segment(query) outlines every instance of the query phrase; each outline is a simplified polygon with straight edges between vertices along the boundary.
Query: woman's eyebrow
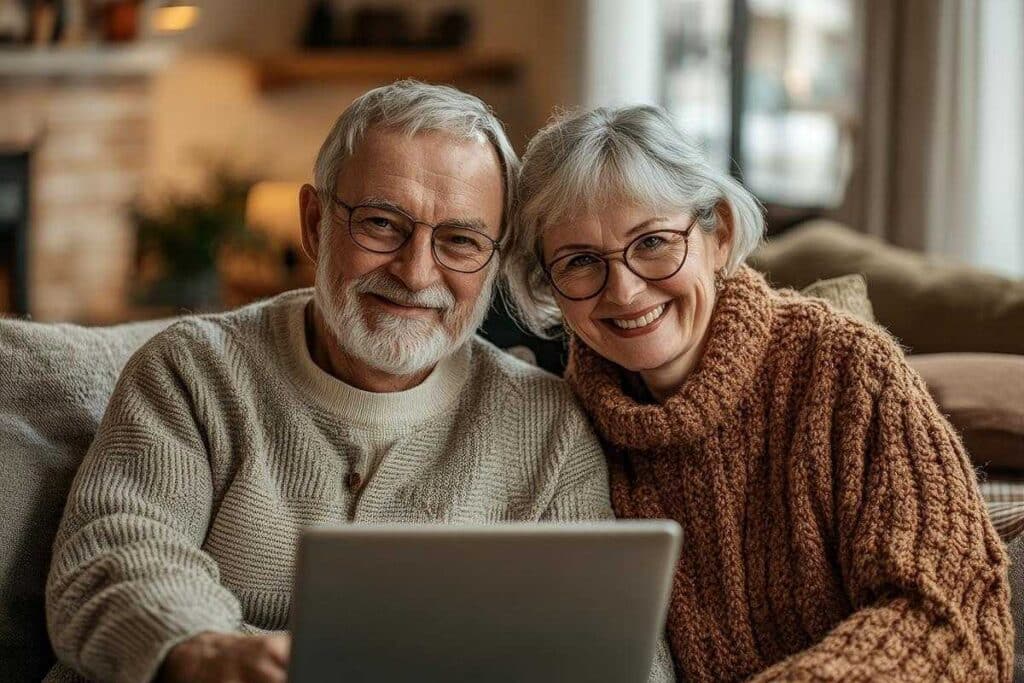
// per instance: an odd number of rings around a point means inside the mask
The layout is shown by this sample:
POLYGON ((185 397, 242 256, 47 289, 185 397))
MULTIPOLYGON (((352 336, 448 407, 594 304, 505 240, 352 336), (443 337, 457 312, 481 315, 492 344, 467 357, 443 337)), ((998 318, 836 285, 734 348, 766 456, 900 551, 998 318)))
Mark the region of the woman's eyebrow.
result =
POLYGON ((552 255, 553 258, 563 251, 584 251, 597 252, 601 251, 595 246, 590 244, 573 243, 575 244, 562 245, 555 250, 552 255))
POLYGON ((653 223, 666 222, 670 220, 668 217, 662 216, 657 216, 648 219, 638 224, 629 230, 626 234, 627 237, 632 236, 651 226, 653 223))

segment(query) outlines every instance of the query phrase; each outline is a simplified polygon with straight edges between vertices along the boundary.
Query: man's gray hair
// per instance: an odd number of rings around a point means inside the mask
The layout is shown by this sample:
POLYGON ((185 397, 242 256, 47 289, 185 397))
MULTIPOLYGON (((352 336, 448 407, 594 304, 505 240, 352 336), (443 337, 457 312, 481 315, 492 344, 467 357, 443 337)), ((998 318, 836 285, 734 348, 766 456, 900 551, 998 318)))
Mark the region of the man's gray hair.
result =
POLYGON ((430 131, 444 131, 460 139, 489 141, 495 150, 503 169, 504 207, 502 219, 502 235, 509 219, 515 195, 515 185, 519 169, 519 160, 501 124, 489 107, 478 98, 448 86, 426 84, 415 80, 402 80, 369 91, 358 98, 340 115, 320 149, 314 168, 314 183, 322 202, 333 195, 341 164, 351 156, 369 129, 378 126, 410 135, 430 131))
POLYGON ((533 333, 548 338, 562 319, 542 266, 541 239, 545 227, 598 211, 610 202, 632 202, 656 210, 688 211, 697 217, 697 223, 705 232, 713 232, 722 220, 730 220, 733 228, 732 243, 725 274, 734 272, 762 240, 765 228, 761 204, 738 182, 709 164, 704 153, 677 128, 663 109, 651 106, 630 106, 573 112, 558 117, 536 134, 527 147, 519 180, 519 196, 514 217, 513 239, 506 262, 506 299, 522 324, 533 333))

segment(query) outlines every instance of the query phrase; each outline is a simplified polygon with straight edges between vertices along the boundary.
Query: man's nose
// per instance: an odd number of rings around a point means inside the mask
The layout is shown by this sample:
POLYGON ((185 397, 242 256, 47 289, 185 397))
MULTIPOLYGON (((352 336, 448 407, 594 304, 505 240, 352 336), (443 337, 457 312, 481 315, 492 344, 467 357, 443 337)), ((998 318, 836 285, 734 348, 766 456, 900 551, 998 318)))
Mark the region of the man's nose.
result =
POLYGON ((609 271, 604 293, 605 301, 620 306, 628 306, 647 286, 646 281, 628 269, 622 259, 609 260, 608 266, 609 271))
POLYGON ((438 282, 441 276, 438 266, 433 256, 431 244, 432 236, 432 231, 428 226, 417 225, 409 239, 396 254, 388 269, 390 273, 399 278, 410 291, 420 291, 438 282))

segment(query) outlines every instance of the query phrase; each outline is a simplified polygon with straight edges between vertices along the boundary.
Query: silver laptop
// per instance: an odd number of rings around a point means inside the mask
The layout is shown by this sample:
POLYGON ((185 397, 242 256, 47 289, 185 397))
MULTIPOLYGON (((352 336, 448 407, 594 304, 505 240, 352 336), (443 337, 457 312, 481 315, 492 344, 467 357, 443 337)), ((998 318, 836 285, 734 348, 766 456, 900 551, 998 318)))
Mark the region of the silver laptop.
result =
POLYGON ((563 524, 443 525, 353 525, 304 531, 299 548, 291 626, 293 641, 289 681, 301 683, 338 680, 348 683, 367 681, 646 681, 664 625, 672 575, 678 558, 682 532, 676 523, 663 520, 563 524))

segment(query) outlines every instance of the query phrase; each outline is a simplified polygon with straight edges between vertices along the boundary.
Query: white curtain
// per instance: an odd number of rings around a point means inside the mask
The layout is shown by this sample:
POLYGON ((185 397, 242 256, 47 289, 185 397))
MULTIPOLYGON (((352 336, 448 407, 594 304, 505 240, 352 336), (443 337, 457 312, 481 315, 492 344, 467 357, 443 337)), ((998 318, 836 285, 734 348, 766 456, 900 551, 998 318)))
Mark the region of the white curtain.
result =
POLYGON ((1024 3, 1020 0, 863 0, 864 78, 855 172, 843 206, 836 216, 890 242, 1015 276, 1024 276, 1024 3))
POLYGON ((930 251, 1008 275, 1024 276, 1024 89, 1024 4, 1019 0, 944 0, 936 67, 939 77, 934 113, 936 137, 931 162, 934 191, 929 198, 927 247, 930 251))
POLYGON ((660 0, 586 0, 584 7, 583 104, 587 107, 641 103, 656 104, 660 102, 661 80, 663 67, 659 24, 660 0))
POLYGON ((981 0, 978 22, 978 103, 976 109, 977 153, 974 213, 977 227, 971 247, 973 263, 1007 274, 1024 277, 1024 3, 1019 0, 981 0))

